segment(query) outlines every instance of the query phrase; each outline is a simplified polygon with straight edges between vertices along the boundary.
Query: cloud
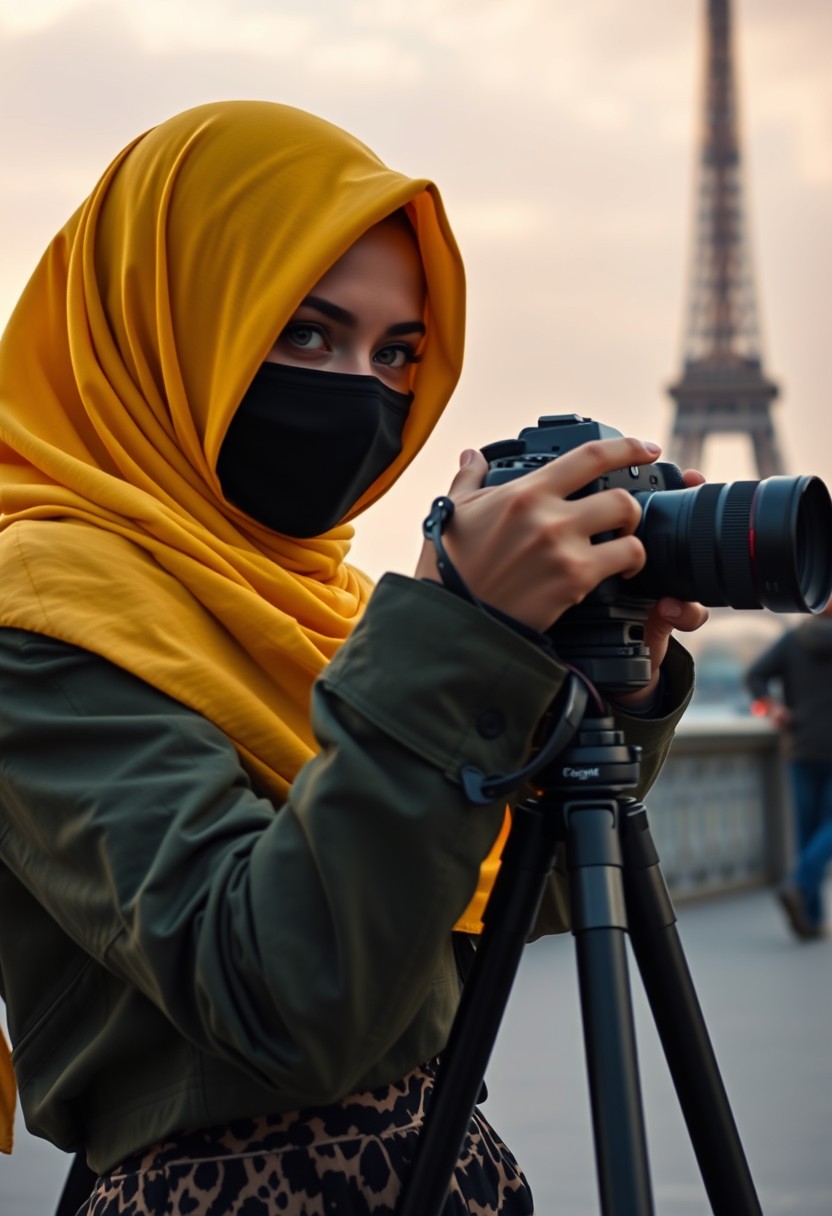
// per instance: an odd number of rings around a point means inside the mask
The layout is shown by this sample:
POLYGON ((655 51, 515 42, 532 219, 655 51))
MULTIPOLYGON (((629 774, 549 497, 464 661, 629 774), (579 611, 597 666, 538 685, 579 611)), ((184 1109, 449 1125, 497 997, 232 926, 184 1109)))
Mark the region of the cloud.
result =
POLYGON ((15 0, 0 0, 0 27, 11 33, 40 29, 47 26, 77 7, 78 0, 27 0, 26 4, 19 3, 15 0))
POLYGON ((545 229, 548 217, 539 201, 521 197, 503 199, 496 198, 478 199, 459 205, 455 210, 455 226, 461 231, 465 230, 470 240, 484 240, 490 243, 495 241, 513 244, 519 241, 527 242, 545 229))
MULTIPOLYGON (((5 176, 0 202, 0 318, 6 314, 50 236, 86 194, 109 160, 136 134, 182 108, 223 97, 262 97, 306 108, 353 132, 396 169, 438 181, 465 257, 471 291, 469 355, 456 407, 441 433, 467 442, 510 434, 540 406, 616 413, 610 422, 660 438, 669 413, 661 388, 677 365, 693 204, 694 137, 698 117, 703 6, 655 4, 653 0, 587 0, 567 5, 541 0, 209 0, 99 0, 0 0, 0 149, 5 176)), ((832 198, 832 80, 825 65, 832 24, 829 0, 741 0, 737 8, 750 219, 766 331, 797 405, 788 417, 797 434, 822 432, 826 396, 825 333, 832 268, 832 237, 826 235, 832 198)))
MULTIPOLYGON (((829 48, 832 43, 832 6, 824 0, 807 0, 785 7, 770 0, 760 0, 759 11, 755 8, 755 22, 748 32, 746 47, 740 49, 740 66, 749 97, 754 99, 753 123, 764 132, 777 131, 792 158, 795 170, 809 186, 832 184, 832 82, 829 71, 829 48)), ((746 123, 751 112, 746 104, 746 123)))

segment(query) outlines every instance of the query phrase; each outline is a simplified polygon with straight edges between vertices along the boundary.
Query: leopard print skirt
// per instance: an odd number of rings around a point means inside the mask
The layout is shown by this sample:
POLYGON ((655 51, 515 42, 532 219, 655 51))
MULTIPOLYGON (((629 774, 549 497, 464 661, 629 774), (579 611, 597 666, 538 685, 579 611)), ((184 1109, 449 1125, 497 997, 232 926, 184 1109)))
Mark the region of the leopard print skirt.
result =
MULTIPOLYGON (((419 1137, 425 1103, 435 1077, 434 1063, 414 1070, 398 1084, 351 1095, 338 1104, 279 1115, 257 1117, 223 1126, 177 1134, 131 1157, 97 1180, 84 1216, 393 1216, 419 1137)), ((531 1192, 512 1155, 476 1109, 470 1123, 442 1216, 534 1216, 531 1192)))

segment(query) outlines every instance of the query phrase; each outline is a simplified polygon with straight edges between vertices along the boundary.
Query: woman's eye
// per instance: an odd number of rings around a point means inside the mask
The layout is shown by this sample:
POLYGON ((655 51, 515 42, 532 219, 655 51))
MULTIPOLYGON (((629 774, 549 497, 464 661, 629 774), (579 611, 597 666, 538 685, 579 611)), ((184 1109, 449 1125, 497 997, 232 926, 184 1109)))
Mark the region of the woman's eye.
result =
POLYGON ((305 324, 298 323, 287 326, 282 336, 294 346, 307 350, 320 350, 325 348, 326 344, 324 333, 316 326, 305 324))
POLYGON ((416 357, 412 348, 406 345, 397 345, 395 346, 387 346, 378 351, 374 357, 374 361, 392 370, 398 370, 415 361, 416 357))

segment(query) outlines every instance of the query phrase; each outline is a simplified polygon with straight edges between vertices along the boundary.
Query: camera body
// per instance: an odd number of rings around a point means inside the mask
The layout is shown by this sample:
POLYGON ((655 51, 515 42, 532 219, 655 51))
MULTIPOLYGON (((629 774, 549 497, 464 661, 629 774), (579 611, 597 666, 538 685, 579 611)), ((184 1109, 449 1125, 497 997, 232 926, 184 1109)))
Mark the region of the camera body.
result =
MULTIPOLYGON (((524 427, 517 439, 499 441, 485 446, 482 450, 490 465, 483 485, 497 485, 531 472, 584 443, 597 439, 621 438, 621 432, 603 423, 574 414, 540 416, 537 427, 524 427)), ((646 466, 632 466, 612 471, 590 482, 572 497, 578 498, 613 488, 622 488, 637 496, 685 488, 682 472, 674 463, 657 462, 646 466)), ((572 610, 573 615, 585 616, 594 608, 615 609, 618 617, 623 610, 641 616, 657 596, 638 593, 638 584, 615 576, 606 580, 587 596, 580 607, 572 610)), ((609 539, 605 533, 596 540, 609 539)))
MULTIPOLYGON (((575 414, 541 416, 537 426, 524 428, 517 439, 503 440, 484 446, 482 450, 490 465, 484 485, 496 485, 532 471, 573 449, 595 439, 621 438, 621 432, 603 423, 575 414)), ((664 461, 642 467, 636 466, 610 472, 588 484, 576 497, 582 497, 608 488, 622 488, 634 493, 676 489, 684 486, 683 474, 676 465, 664 461)))

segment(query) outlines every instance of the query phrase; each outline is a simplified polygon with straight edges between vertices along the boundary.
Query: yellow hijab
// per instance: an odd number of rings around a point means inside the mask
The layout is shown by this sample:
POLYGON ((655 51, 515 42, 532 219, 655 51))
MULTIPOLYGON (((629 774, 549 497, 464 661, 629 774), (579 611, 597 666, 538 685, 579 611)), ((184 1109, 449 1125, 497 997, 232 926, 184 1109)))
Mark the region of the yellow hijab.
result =
MULTIPOLYGON (((413 369, 414 400, 404 431, 402 453, 346 517, 353 518, 386 491, 417 454, 437 421, 459 377, 463 350, 464 282, 462 263, 435 186, 389 170, 364 145, 333 125, 290 107, 264 102, 227 102, 194 108, 143 134, 116 157, 88 198, 51 243, 21 297, 0 344, 0 625, 30 629, 98 653, 211 719, 231 739, 254 778, 279 801, 315 748, 308 713, 311 684, 359 619, 371 588, 368 578, 344 562, 353 532, 346 520, 320 538, 297 540, 270 532, 224 500, 214 469, 225 431, 257 368, 303 297, 355 240, 386 215, 405 206, 417 235, 427 283, 425 355, 413 369)), ((10 1151, 15 1086, 4 1039, 0 1053, 0 1148, 10 1151)), ((473 928, 486 895, 481 891, 464 921, 473 928)))

